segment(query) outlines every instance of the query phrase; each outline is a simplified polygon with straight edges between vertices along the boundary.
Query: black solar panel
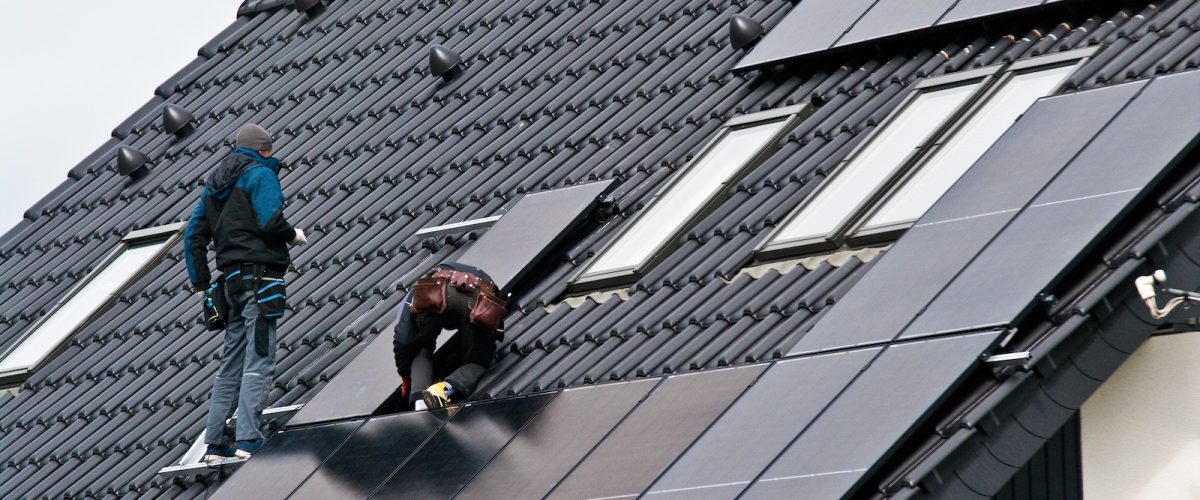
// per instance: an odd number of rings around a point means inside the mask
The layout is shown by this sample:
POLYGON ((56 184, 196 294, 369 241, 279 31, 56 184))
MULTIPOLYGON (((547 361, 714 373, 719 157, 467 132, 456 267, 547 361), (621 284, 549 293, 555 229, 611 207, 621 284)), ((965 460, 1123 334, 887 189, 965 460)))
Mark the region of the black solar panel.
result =
MULTIPOLYGON (((1014 322, 1029 308, 1039 293, 1047 289, 1122 216, 1139 194, 1158 179, 1173 163, 1195 144, 1200 134, 1200 74, 1184 74, 1155 80, 1107 125, 982 254, 966 269, 904 334, 908 337, 940 331, 1014 322)), ((1076 104, 1081 113, 1095 101, 1079 99, 1076 104)), ((1111 93, 1115 89, 1085 92, 1076 96, 1111 93)))
POLYGON ((916 2, 909 0, 879 0, 872 7, 835 45, 842 46, 922 29, 932 26, 954 4, 956 0, 924 0, 916 2))
POLYGON ((459 258, 460 262, 473 265, 485 270, 503 291, 509 291, 513 285, 581 221, 598 202, 598 197, 613 184, 612 179, 526 195, 459 258))
POLYGON ((1038 100, 887 253, 788 354, 795 355, 892 339, 927 306, 1038 192, 1072 160, 1145 83, 1141 82, 1038 100))
POLYGON ((562 392, 485 467, 456 498, 494 499, 500 496, 508 498, 542 498, 602 439, 607 435, 660 380, 654 379, 569 390, 562 392))
POLYGON ((798 3, 778 25, 770 29, 765 37, 738 64, 734 69, 745 69, 783 61, 800 56, 819 53, 831 48, 847 46, 921 31, 957 22, 985 19, 1066 0, 925 0, 918 2, 907 0, 805 0, 798 3))
POLYGON ((289 426, 307 425, 312 423, 370 415, 400 387, 401 380, 395 369, 391 331, 387 331, 372 340, 339 375, 330 381, 288 422, 289 426))
MULTIPOLYGON (((947 12, 937 24, 946 24, 991 16, 1037 6, 1043 4, 1043 0, 958 0, 954 7, 947 12)), ((1059 0, 1050 0, 1046 3, 1051 3, 1059 0)))
POLYGON ((335 498, 365 498, 381 485, 386 478, 399 467, 442 425, 443 421, 426 412, 413 412, 375 418, 364 423, 352 434, 343 447, 333 454, 292 494, 290 498, 320 500, 335 498))
POLYGON ((571 499, 608 497, 628 495, 637 496, 706 428, 733 402, 765 367, 760 365, 670 377, 659 386, 550 493, 549 497, 571 499))
POLYGON ((1029 202, 1106 124, 1145 85, 1144 81, 1043 99, 1034 103, 921 219, 919 223, 947 220, 1021 208, 1029 202))
POLYGON ((789 356, 892 340, 1004 226, 1016 214, 1004 212, 912 228, 874 266, 821 321, 794 346, 789 356))
POLYGON ((881 351, 880 347, 780 361, 766 370, 755 384, 682 455, 649 489, 645 498, 652 499, 733 498, 745 489, 750 483, 834 398, 881 351))
POLYGON ((743 69, 784 60, 798 55, 822 51, 829 48, 850 29, 858 18, 869 9, 875 0, 805 0, 798 3, 780 23, 769 31, 765 36, 738 64, 735 69, 743 69))
POLYGON ((999 331, 891 346, 816 419, 751 486, 743 498, 794 498, 799 494, 805 498, 840 498, 890 455, 893 450, 961 381, 971 367, 980 363, 980 356, 1001 336, 999 331))
POLYGON ((222 485, 214 497, 220 499, 271 498, 285 498, 363 423, 356 421, 338 423, 280 432, 269 438, 262 448, 222 485))
POLYGON ((948 286, 919 318, 905 330, 904 337, 911 337, 942 331, 1008 324, 1021 315, 1034 301, 1038 292, 1067 268, 1069 263, 1106 227, 1113 223, 1112 217, 1126 206, 1133 197, 1133 192, 1058 204, 1030 207, 1022 213, 948 286))
MULTIPOLYGON (((1196 144, 1200 136, 1200 72, 1185 73, 1157 78, 1148 84, 1131 104, 1096 138, 1063 175, 1064 179, 1047 187, 1035 203, 1060 201, 1142 187, 1162 173, 1164 168, 1196 144)), ((1079 102, 1073 114, 1083 112, 1094 103, 1079 102)), ((1082 92, 1074 95, 1105 94, 1104 90, 1082 92)), ((1124 85, 1112 89, 1123 89, 1124 85)))
POLYGON ((372 498, 451 498, 484 467, 511 438, 557 394, 544 394, 535 396, 507 399, 464 406, 390 478, 372 498))

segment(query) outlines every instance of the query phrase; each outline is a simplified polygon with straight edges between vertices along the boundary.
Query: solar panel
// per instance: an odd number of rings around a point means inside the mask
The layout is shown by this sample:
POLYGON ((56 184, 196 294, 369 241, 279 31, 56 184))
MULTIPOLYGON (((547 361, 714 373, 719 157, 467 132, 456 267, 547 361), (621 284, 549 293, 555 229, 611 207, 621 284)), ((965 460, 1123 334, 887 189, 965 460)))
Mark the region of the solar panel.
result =
POLYGON ((1039 293, 1047 289, 1122 216, 1139 195, 1195 144, 1200 133, 1200 100, 1194 98, 1200 90, 1199 73, 1155 79, 1092 141, 1032 203, 929 308, 903 335, 910 337, 938 331, 1014 322, 1025 313, 1039 293))
POLYGON ((612 179, 525 195, 486 233, 469 248, 458 260, 463 263, 474 265, 484 270, 492 277, 503 292, 511 291, 511 287, 534 266, 598 204, 600 196, 613 184, 612 179))
MULTIPOLYGON (((960 0, 945 14, 937 24, 941 25, 992 16, 1038 6, 1043 4, 1043 0, 960 0)), ((1057 0, 1051 0, 1046 3, 1052 3, 1057 0)))
POLYGON ((806 0, 797 4, 780 23, 769 31, 738 64, 734 69, 743 69, 781 61, 798 55, 822 51, 831 47, 871 6, 875 0, 806 0))
POLYGON ((798 3, 736 66, 735 71, 781 62, 801 56, 819 53, 833 48, 880 40, 903 34, 938 28, 946 24, 983 20, 1066 0, 930 0, 918 2, 906 0, 805 0, 798 3))
POLYGON ((1038 293, 1052 280, 1069 268, 1068 264, 1106 227, 1113 223, 1113 217, 1133 199, 1133 192, 1057 204, 1032 206, 1019 216, 930 305, 926 311, 904 331, 903 337, 913 337, 943 331, 1008 324, 1021 315, 1032 305, 1038 293))
POLYGON ((754 385, 683 454, 649 489, 645 495, 647 499, 733 498, 742 492, 750 483, 850 382, 881 351, 880 347, 785 360, 768 368, 754 385))
POLYGON ((1100 130, 1144 84, 1136 83, 1042 99, 1035 103, 885 255, 788 354, 793 355, 890 340, 900 333, 1000 231, 1100 130))
POLYGON ((340 449, 329 457, 289 498, 297 499, 365 498, 381 485, 386 478, 402 464, 444 423, 429 412, 412 412, 375 418, 364 423, 354 432, 340 449))
POLYGON ((549 498, 591 498, 639 495, 681 452, 731 404, 765 367, 759 365, 669 377, 573 470, 550 494, 549 498))
POLYGON ((296 426, 338 419, 368 416, 397 391, 402 381, 395 369, 394 355, 392 349, 392 336, 389 330, 375 338, 340 372, 331 380, 288 422, 288 426, 296 426))
POLYGON ((1083 92, 1040 99, 1030 107, 921 219, 919 223, 946 220, 1021 208, 1029 202, 1102 128, 1143 87, 1144 81, 1083 92))
POLYGON ((451 498, 483 468, 509 440, 557 394, 544 394, 535 396, 498 400, 464 406, 390 478, 372 498, 451 498))
POLYGON ((837 47, 927 28, 931 26, 953 6, 956 0, 923 0, 919 2, 908 0, 879 0, 871 8, 847 33, 836 42, 837 47))
POLYGON ((998 330, 983 333, 889 346, 775 461, 750 487, 742 498, 792 498, 802 491, 805 498, 840 498, 848 494, 883 461, 921 423, 979 362, 980 356, 1002 335, 998 330))
MULTIPOLYGON (((1160 77, 1151 81, 1137 97, 1087 148, 1064 174, 1064 180, 1049 186, 1034 203, 1053 202, 1142 187, 1160 175, 1164 168, 1194 146, 1200 138, 1200 72, 1194 71, 1175 75, 1160 77)), ((1079 103, 1076 112, 1091 104, 1079 103)), ((1093 93, 1089 91, 1077 95, 1093 93)))
POLYGON ((285 498, 363 423, 354 421, 279 432, 266 441, 263 447, 220 487, 214 498, 240 499, 249 498, 285 498))
POLYGON ((1013 213, 1000 212, 987 215, 916 227, 909 230, 812 329, 789 352, 789 356, 887 341, 895 337, 1012 218, 1013 213))
POLYGON ((562 392, 501 451, 467 486, 456 498, 467 499, 473 498, 490 499, 500 496, 511 498, 542 498, 614 427, 620 422, 647 393, 659 383, 658 379, 567 390, 562 392))

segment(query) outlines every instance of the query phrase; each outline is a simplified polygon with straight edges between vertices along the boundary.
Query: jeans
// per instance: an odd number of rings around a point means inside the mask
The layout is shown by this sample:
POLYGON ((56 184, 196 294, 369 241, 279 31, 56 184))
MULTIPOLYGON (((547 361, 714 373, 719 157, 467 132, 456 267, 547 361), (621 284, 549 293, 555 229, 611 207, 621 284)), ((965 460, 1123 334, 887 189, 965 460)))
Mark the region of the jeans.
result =
POLYGON ((477 383, 493 362, 496 349, 495 337, 489 331, 471 324, 468 319, 476 296, 451 287, 447 291, 447 308, 443 314, 429 313, 412 314, 408 308, 412 298, 408 296, 399 308, 393 346, 398 374, 403 378, 410 381, 409 396, 410 402, 420 401, 422 391, 436 380, 443 380, 453 386, 455 399, 465 399, 473 393, 477 383), (452 338, 435 352, 436 339, 443 329, 456 331, 452 338))
POLYGON ((236 440, 243 441, 263 438, 261 427, 261 414, 271 387, 275 368, 276 320, 261 317, 254 291, 254 278, 246 277, 238 284, 236 279, 226 283, 225 292, 230 307, 229 318, 225 333, 221 363, 211 391, 205 437, 205 444, 219 445, 228 443, 225 434, 226 422, 233 414, 236 397, 237 416, 235 434, 236 440))

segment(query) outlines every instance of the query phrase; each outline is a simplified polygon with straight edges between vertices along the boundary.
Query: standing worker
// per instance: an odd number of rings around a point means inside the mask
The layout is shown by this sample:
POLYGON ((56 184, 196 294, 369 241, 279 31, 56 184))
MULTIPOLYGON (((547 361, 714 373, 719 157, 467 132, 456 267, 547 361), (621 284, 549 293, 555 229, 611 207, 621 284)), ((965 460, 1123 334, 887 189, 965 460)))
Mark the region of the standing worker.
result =
POLYGON ((499 292, 493 280, 480 268, 458 263, 443 263, 433 268, 417 281, 399 308, 393 346, 397 370, 403 381, 401 391, 418 410, 443 408, 452 402, 464 400, 472 394, 478 381, 493 362, 502 319, 507 312, 505 302, 498 297, 499 292), (447 343, 435 352, 436 339, 443 329, 458 331, 447 343), (412 388, 425 388, 419 392, 412 392, 412 388))
POLYGON ((205 306, 205 321, 209 329, 225 329, 221 363, 213 383, 204 439, 208 447, 203 461, 212 462, 232 457, 247 458, 262 445, 261 415, 274 373, 275 363, 276 323, 286 308, 283 277, 289 264, 288 244, 302 245, 307 243, 304 233, 287 222, 283 215, 284 200, 277 175, 280 161, 272 156, 273 147, 271 135, 258 124, 245 124, 238 131, 234 148, 208 178, 185 229, 183 253, 191 284, 197 289, 205 306), (207 252, 210 241, 214 244, 217 265, 223 275, 213 284, 207 262, 207 252), (236 449, 226 437, 226 422, 232 415, 236 398, 236 449))

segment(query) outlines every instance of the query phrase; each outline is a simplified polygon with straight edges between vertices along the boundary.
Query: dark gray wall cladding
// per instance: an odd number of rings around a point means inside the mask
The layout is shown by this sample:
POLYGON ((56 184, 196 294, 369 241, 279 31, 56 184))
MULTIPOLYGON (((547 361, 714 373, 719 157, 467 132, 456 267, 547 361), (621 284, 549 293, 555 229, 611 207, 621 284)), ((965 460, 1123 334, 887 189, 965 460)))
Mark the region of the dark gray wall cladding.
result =
MULTIPOLYGON (((946 24, 989 16, 1021 9, 1042 5, 1045 0, 958 0, 950 10, 941 18, 937 24, 946 24)), ((1045 3, 1053 2, 1057 0, 1049 0, 1045 3)))
POLYGON ((464 263, 474 265, 486 271, 495 281, 502 292, 507 292, 560 241, 598 204, 598 197, 611 186, 613 181, 609 180, 525 195, 491 228, 465 252, 459 260, 464 263))
POLYGON ((533 418, 557 395, 547 394, 466 405, 453 414, 445 425, 413 454, 379 489, 371 498, 451 498, 464 486, 533 418))
POLYGON ((879 0, 836 42, 837 46, 848 45, 896 34, 918 30, 931 26, 955 4, 957 0, 925 0, 917 3, 905 0, 879 0))
POLYGON ((769 367, 749 389, 648 489, 645 495, 648 499, 671 498, 734 498, 748 486, 795 437, 799 435, 880 352, 880 347, 780 361, 769 367))
POLYGON ((652 379, 639 381, 563 391, 500 452, 455 498, 472 499, 491 499, 500 496, 508 498, 542 498, 586 456, 662 379, 652 379))
MULTIPOLYGON (((1030 306, 1038 293, 1051 287, 1065 271, 1139 199, 1200 137, 1200 70, 1152 80, 1031 203, 904 332, 905 337, 982 325, 1014 322, 1030 306)), ((1097 90, 1076 94, 1080 96, 1107 92, 1097 90)))
POLYGON ((859 18, 870 9, 876 0, 805 0, 800 2, 776 25, 772 27, 768 25, 768 32, 761 41, 751 47, 750 52, 737 64, 736 69, 748 68, 780 61, 802 54, 822 51, 829 48, 850 29, 859 18))
POLYGON ((996 331, 890 346, 822 412, 754 482, 741 498, 785 498, 800 492, 810 498, 839 498, 851 493, 859 482, 873 471, 980 361, 980 355, 986 352, 1000 336, 1001 332, 996 331))
POLYGON ((214 498, 225 499, 264 498, 284 498, 291 492, 353 433, 363 422, 356 421, 331 424, 277 433, 227 481, 217 491, 214 498))
MULTIPOLYGON (((164 133, 156 116, 147 116, 71 169, 75 183, 0 239, 0 343, 24 331, 131 229, 178 221, 191 210, 205 174, 221 159, 239 124, 255 120, 273 129, 286 165, 282 180, 291 221, 312 232, 309 245, 293 252, 295 271, 288 276, 294 310, 281 322, 278 372, 269 401, 276 406, 307 401, 350 363, 354 355, 385 330, 400 296, 389 285, 430 258, 452 256, 455 247, 427 248, 413 235, 420 227, 498 213, 522 194, 600 179, 618 179, 619 220, 568 246, 565 257, 531 276, 527 303, 508 322, 518 352, 507 350, 492 374, 492 395, 760 361, 787 351, 865 270, 859 262, 752 278, 737 274, 752 249, 903 96, 923 77, 1100 43, 1107 47, 1072 79, 1071 89, 1100 87, 1200 67, 1199 2, 1172 1, 1159 8, 1131 2, 1121 14, 1110 4, 1052 19, 1034 10, 1011 17, 1013 33, 972 34, 951 41, 912 40, 900 53, 887 46, 771 75, 729 72, 745 53, 728 49, 728 17, 738 12, 775 27, 794 5, 783 1, 658 0, 639 2, 512 1, 435 2, 395 1, 333 2, 314 19, 285 9, 241 17, 203 49, 203 57, 153 91, 196 115, 198 130, 181 139, 164 133), (829 101, 780 143, 781 150, 730 190, 731 199, 681 237, 681 246, 635 286, 630 300, 546 312, 539 306, 557 302, 567 278, 729 118, 746 112, 807 102, 813 93, 829 101), (468 66, 451 82, 427 74, 428 45, 441 43, 461 52, 468 66), (134 147, 150 155, 157 167, 137 184, 113 173, 116 147, 134 147)), ((215 480, 158 480, 154 471, 177 460, 200 431, 220 340, 198 325, 194 298, 187 292, 178 248, 165 261, 122 292, 113 306, 75 334, 64 352, 31 378, 19 396, 0 402, 0 498, 103 494, 175 498, 205 495, 215 480)), ((1066 137, 1090 122, 1086 114, 1050 135, 1066 137)))
POLYGON ((888 252, 814 328, 799 341, 789 354, 798 354, 891 340, 919 314, 1017 214, 1095 135, 1144 84, 1135 83, 1037 101, 888 252))
POLYGON ((427 412, 410 412, 369 419, 353 432, 341 448, 327 458, 288 498, 297 499, 326 500, 336 498, 365 498, 374 491, 418 449, 432 435, 441 427, 444 421, 427 412))
POLYGON ((659 386, 594 449, 551 491, 549 498, 593 498, 640 494, 666 467, 746 389, 762 371, 764 366, 744 367, 670 377, 659 386))

